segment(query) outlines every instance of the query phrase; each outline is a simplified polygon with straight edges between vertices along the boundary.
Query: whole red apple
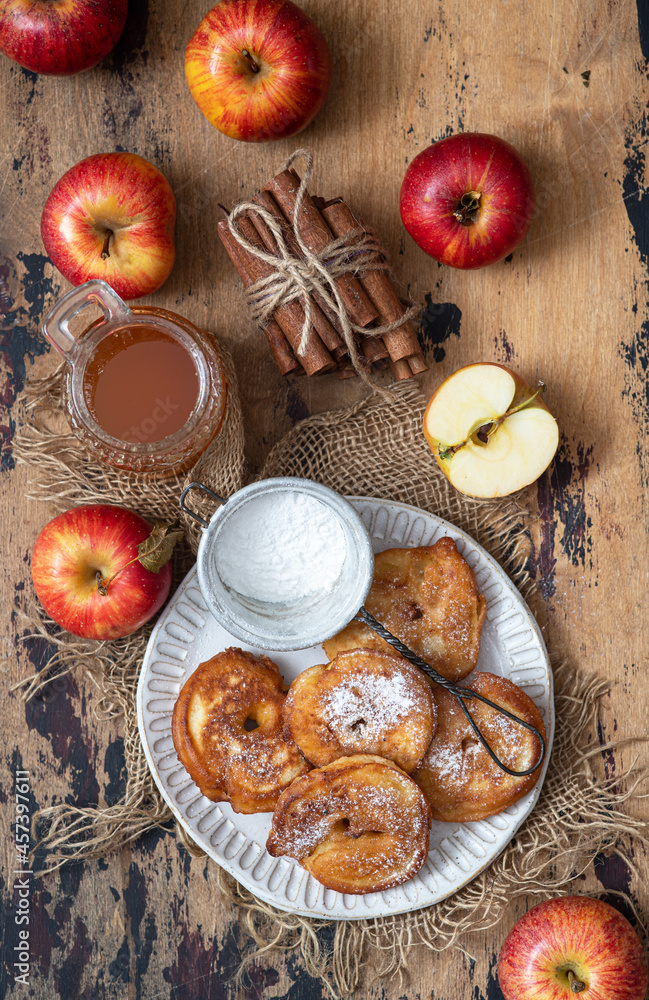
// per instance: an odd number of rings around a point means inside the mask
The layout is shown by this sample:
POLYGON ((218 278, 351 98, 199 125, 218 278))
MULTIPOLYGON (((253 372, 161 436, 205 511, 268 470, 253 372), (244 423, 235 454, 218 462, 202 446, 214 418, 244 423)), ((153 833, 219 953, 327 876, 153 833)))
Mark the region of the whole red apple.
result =
POLYGON ((221 0, 207 14, 190 39, 185 55, 185 72, 192 95, 206 118, 220 131, 235 139, 257 142, 281 139, 295 135, 309 124, 324 104, 331 82, 331 56, 326 40, 312 20, 290 0, 221 0))
POLYGON ((479 133, 460 133, 439 141, 423 150, 409 165, 402 184, 400 196, 400 211, 403 224, 418 245, 428 254, 444 264, 463 269, 479 268, 503 259, 521 243, 527 234, 534 212, 533 186, 528 168, 514 147, 496 136, 479 133))
POLYGON ((0 0, 0 51, 28 70, 41 74, 60 75, 73 75, 96 65, 110 53, 122 33, 126 21, 128 0, 0 0))
POLYGON ((51 261, 74 286, 95 278, 102 278, 125 300, 150 294, 162 285, 172 270, 175 258, 174 235, 176 204, 173 192, 166 178, 155 166, 136 154, 117 152, 96 154, 79 162, 62 176, 51 192, 44 206, 41 221, 42 239, 51 261))
POLYGON ((169 594, 171 582, 170 552, 160 554, 168 560, 154 573, 139 561, 138 546, 152 535, 152 526, 136 513, 122 507, 105 505, 84 505, 59 514, 45 526, 37 537, 32 554, 32 577, 36 593, 48 615, 63 628, 76 635, 94 639, 113 639, 128 635, 144 625, 163 605, 169 594))
POLYGON ((647 985, 647 964, 642 946, 634 930, 624 916, 606 902, 583 896, 567 896, 546 901, 535 906, 520 919, 508 935, 500 954, 497 977, 505 1000, 568 1000, 578 994, 586 1000, 645 1000, 647 985))

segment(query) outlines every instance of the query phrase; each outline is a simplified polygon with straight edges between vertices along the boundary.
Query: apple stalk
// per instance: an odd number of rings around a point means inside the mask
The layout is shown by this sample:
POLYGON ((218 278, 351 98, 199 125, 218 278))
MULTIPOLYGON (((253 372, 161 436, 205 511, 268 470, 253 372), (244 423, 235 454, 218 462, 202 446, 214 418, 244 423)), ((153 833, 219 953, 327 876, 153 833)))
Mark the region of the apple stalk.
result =
POLYGON ((101 253, 101 259, 105 260, 110 257, 109 247, 111 238, 115 235, 111 229, 107 229, 106 232, 103 247, 101 253))
POLYGON ((150 535, 137 545, 138 555, 128 561, 107 579, 103 578, 100 570, 96 571, 95 577, 99 594, 107 597, 110 584, 133 563, 138 562, 147 570, 157 573, 169 561, 176 543, 183 536, 183 532, 173 526, 166 525, 161 522, 155 522, 150 535))
MULTIPOLYGON (((487 446, 490 438, 498 429, 507 418, 529 406, 535 399, 545 392, 547 387, 545 383, 539 380, 539 386, 535 392, 529 397, 514 407, 509 408, 507 411, 495 420, 488 421, 478 427, 475 433, 478 440, 487 446)), ((441 459, 445 459, 450 457, 466 445, 473 434, 470 434, 465 440, 456 445, 441 447, 438 450, 438 454, 441 459)))
POLYGON ((577 993, 582 992, 585 988, 585 983, 577 978, 574 972, 570 968, 567 972, 567 976, 571 989, 573 993, 577 993))
POLYGON ((260 72, 260 67, 256 62, 250 52, 246 49, 242 49, 241 53, 248 62, 251 70, 254 74, 260 72))

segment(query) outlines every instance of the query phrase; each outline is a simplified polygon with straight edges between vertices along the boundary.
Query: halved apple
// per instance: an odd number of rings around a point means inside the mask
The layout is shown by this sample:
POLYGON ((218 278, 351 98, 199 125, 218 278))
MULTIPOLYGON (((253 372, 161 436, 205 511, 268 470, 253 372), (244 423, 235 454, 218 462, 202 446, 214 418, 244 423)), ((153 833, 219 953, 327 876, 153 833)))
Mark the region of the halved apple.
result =
POLYGON ((461 368, 444 381, 432 397, 425 411, 423 423, 424 434, 442 471, 459 491, 470 496, 488 498, 508 495, 534 482, 550 464, 558 446, 558 425, 540 397, 546 386, 542 383, 535 389, 507 367, 493 363, 478 363, 461 368))

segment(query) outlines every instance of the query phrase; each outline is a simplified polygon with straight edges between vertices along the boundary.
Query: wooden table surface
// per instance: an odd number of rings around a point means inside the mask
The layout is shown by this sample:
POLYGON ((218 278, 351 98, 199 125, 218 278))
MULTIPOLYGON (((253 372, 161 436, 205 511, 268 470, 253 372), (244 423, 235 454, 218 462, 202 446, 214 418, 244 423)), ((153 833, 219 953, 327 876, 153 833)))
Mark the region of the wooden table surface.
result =
MULTIPOLYGON (((194 106, 183 75, 183 48, 209 5, 197 0, 133 0, 127 28, 116 52, 97 68, 72 79, 37 77, 0 57, 2 176, 0 180, 0 309, 2 401, 1 598, 8 624, 0 642, 0 672, 7 687, 34 666, 15 643, 10 611, 29 585, 29 550, 50 513, 45 505, 24 500, 28 472, 11 458, 18 396, 33 367, 43 371, 52 361, 38 331, 43 313, 68 286, 43 253, 39 225, 44 200, 61 173, 94 152, 123 149, 148 157, 167 175, 178 198, 177 261, 172 276, 150 302, 176 310, 223 337, 232 348, 241 384, 250 472, 258 468, 269 448, 298 418, 360 398, 362 386, 333 378, 282 381, 262 339, 246 319, 241 289, 216 235, 219 207, 255 192, 298 144, 309 144, 316 157, 316 190, 327 197, 341 194, 372 224, 390 248, 401 284, 427 305, 420 334, 432 367, 422 382, 428 393, 456 367, 477 360, 505 360, 532 381, 541 375, 550 387, 546 399, 561 424, 561 443, 553 471, 526 492, 536 517, 532 566, 539 582, 549 650, 611 680, 600 739, 646 733, 647 593, 649 457, 643 440, 649 415, 648 199, 645 193, 649 75, 649 14, 639 0, 506 0, 478 3, 467 0, 301 0, 331 43, 335 78, 326 107, 299 139, 260 145, 233 142, 212 128, 194 106), (460 130, 492 131, 515 144, 531 167, 538 207, 527 241, 507 263, 467 273, 439 266, 416 248, 399 223, 398 192, 406 164, 431 141, 460 130)), ((104 861, 68 867, 31 885, 32 966, 29 992, 14 982, 13 776, 16 769, 30 770, 34 807, 62 801, 86 804, 116 801, 123 783, 122 738, 118 724, 98 723, 92 713, 97 698, 90 682, 75 674, 27 706, 5 689, 0 704, 4 765, 0 778, 5 837, 2 878, 6 925, 0 994, 41 998, 221 998, 238 994, 230 981, 248 938, 236 914, 209 893, 203 861, 193 861, 175 838, 159 831, 104 861)), ((463 942, 467 953, 413 954, 407 984, 367 982, 362 995, 383 1000, 499 1000, 495 958, 522 905, 510 911, 501 926, 463 942)), ((254 967, 245 997, 319 998, 327 995, 292 955, 272 953, 254 967)), ((649 918, 647 857, 636 850, 637 880, 620 860, 599 859, 578 891, 630 893, 645 919, 649 918)), ((629 748, 617 757, 618 769, 634 757, 629 748)))

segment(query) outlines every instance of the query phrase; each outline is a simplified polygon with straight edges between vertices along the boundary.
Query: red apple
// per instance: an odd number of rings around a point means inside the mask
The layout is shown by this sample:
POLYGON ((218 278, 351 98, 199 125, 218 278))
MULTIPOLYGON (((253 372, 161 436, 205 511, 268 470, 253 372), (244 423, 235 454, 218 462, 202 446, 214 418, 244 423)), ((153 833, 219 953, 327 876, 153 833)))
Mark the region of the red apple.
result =
POLYGON ((116 44, 125 26, 128 0, 0 0, 0 50, 26 69, 37 73, 55 75, 72 75, 93 67, 108 55, 116 44))
POLYGON ((190 39, 185 55, 185 72, 192 95, 206 118, 219 130, 232 138, 256 142, 282 139, 297 134, 309 124, 324 104, 331 82, 331 56, 326 40, 318 28, 302 10, 289 0, 220 0, 205 17, 190 39))
POLYGON ((63 628, 76 635, 94 639, 113 639, 128 635, 144 625, 162 606, 169 595, 171 580, 170 552, 158 550, 161 559, 167 559, 155 573, 139 562, 138 546, 152 535, 152 526, 136 513, 121 507, 105 505, 85 505, 64 512, 49 522, 37 537, 32 556, 32 576, 36 593, 48 615, 63 628))
POLYGON ((174 235, 176 204, 174 194, 166 178, 155 166, 136 154, 116 152, 96 154, 79 162, 60 178, 45 203, 41 221, 41 234, 45 248, 52 262, 72 285, 79 285, 93 278, 102 278, 125 300, 150 294, 160 287, 170 274, 175 260, 174 235))
POLYGON ((583 896, 567 896, 546 901, 534 907, 521 918, 508 935, 500 954, 497 977, 505 1000, 568 1000, 578 994, 586 1000, 645 1000, 647 985, 647 964, 642 946, 634 930, 624 916, 606 902, 583 896))
POLYGON ((403 224, 418 245, 428 254, 444 264, 463 269, 479 268, 503 259, 521 243, 527 234, 534 213, 534 194, 529 169, 513 146, 496 136, 479 133, 462 133, 441 140, 419 153, 408 167, 401 187, 400 210, 403 224))

